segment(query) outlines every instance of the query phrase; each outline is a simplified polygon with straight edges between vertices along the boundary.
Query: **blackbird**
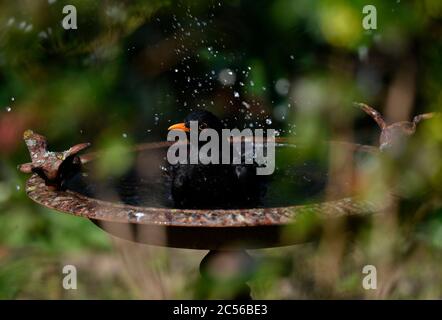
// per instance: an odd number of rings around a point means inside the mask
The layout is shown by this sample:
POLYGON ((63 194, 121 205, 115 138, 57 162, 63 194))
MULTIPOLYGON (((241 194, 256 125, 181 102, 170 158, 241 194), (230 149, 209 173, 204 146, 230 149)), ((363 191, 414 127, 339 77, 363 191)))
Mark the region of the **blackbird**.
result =
MULTIPOLYGON (((186 164, 179 164, 169 165, 168 174, 170 180, 171 192, 171 196, 175 207, 180 208, 205 209, 213 209, 217 208, 226 209, 252 207, 258 207, 262 205, 262 199, 265 193, 266 185, 266 180, 264 176, 256 175, 257 163, 249 164, 244 164, 244 160, 239 164, 221 164, 222 154, 222 149, 219 152, 219 164, 189 164, 188 160, 186 164)), ((204 110, 192 111, 185 119, 183 123, 179 123, 169 127, 169 130, 181 130, 190 133, 190 121, 198 121, 198 131, 208 128, 216 130, 221 140, 221 132, 223 125, 219 118, 210 112, 204 110)), ((199 149, 206 143, 199 141, 199 149)))

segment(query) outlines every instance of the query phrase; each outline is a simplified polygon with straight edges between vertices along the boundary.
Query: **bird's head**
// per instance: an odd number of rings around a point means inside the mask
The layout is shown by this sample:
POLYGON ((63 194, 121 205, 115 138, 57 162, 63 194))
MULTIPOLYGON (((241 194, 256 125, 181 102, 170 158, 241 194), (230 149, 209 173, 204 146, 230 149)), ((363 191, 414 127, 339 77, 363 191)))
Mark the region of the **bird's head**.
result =
POLYGON ((219 118, 210 112, 205 110, 198 110, 192 112, 185 117, 184 122, 175 124, 169 127, 168 130, 179 130, 187 132, 190 132, 190 121, 198 121, 198 130, 200 131, 209 128, 216 130, 217 132, 221 132, 223 126, 219 118))

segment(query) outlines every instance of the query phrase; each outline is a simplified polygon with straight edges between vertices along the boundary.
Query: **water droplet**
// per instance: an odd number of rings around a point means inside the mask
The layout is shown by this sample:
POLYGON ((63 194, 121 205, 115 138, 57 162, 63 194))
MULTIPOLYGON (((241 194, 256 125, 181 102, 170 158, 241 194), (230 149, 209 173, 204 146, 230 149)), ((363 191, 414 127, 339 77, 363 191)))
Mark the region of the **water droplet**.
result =
POLYGON ((33 30, 33 26, 34 25, 30 24, 29 25, 28 24, 24 30, 25 32, 29 32, 33 30))
POLYGON ((19 191, 21 190, 21 186, 20 185, 16 185, 16 190, 19 191))
POLYGON ((368 48, 365 46, 360 46, 358 49, 358 56, 360 61, 364 61, 367 60, 368 54, 368 48))
POLYGON ((47 37, 48 39, 48 36, 46 32, 44 31, 42 31, 38 33, 38 37, 46 39, 47 37))
POLYGON ((293 60, 294 60, 294 55, 290 55, 290 59, 293 60))
POLYGON ((9 112, 13 111, 12 110, 12 109, 9 105, 7 108, 6 106, 6 111, 9 112))
POLYGON ((15 97, 11 97, 11 101, 14 102, 15 101, 15 97))
POLYGON ((145 214, 141 212, 137 212, 134 214, 136 218, 136 221, 138 221, 143 217, 144 217, 145 214))
POLYGON ((234 97, 236 98, 240 98, 238 97, 240 96, 238 92, 235 91, 234 93, 234 97))
POLYGON ((218 76, 218 80, 224 85, 232 85, 235 83, 236 79, 236 75, 232 70, 228 69, 224 69, 222 70, 221 70, 218 76))
POLYGON ((271 125, 272 124, 272 120, 269 118, 268 117, 265 121, 267 125, 271 125))
POLYGON ((286 79, 284 78, 280 78, 282 79, 278 79, 275 85, 275 89, 277 93, 283 96, 287 95, 289 91, 290 86, 290 82, 286 79))
POLYGON ((127 133, 123 133, 122 136, 123 138, 127 138, 128 137, 127 133))
POLYGON ((12 17, 11 19, 10 17, 7 23, 7 26, 12 26, 15 22, 15 18, 12 17))

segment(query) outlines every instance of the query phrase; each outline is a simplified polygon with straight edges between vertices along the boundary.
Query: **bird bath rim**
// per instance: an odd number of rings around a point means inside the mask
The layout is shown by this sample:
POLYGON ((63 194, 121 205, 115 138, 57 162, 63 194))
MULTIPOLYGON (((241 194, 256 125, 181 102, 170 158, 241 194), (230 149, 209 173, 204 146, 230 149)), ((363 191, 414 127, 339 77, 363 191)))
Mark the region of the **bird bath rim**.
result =
MULTIPOLYGON (((275 207, 236 209, 185 209, 135 206, 126 204, 121 204, 89 197, 70 190, 63 191, 50 189, 46 186, 43 179, 34 173, 26 184, 27 195, 34 201, 46 207, 57 211, 98 221, 117 223, 171 227, 207 227, 211 228, 281 226, 295 221, 298 216, 304 213, 311 213, 316 215, 320 218, 335 218, 349 216, 361 216, 375 213, 383 210, 385 206, 354 197, 348 197, 336 200, 303 205, 295 205, 283 207, 275 207)), ((377 154, 378 149, 371 146, 335 141, 330 141, 325 143, 351 148, 353 152, 360 151, 377 154)), ((131 152, 159 148, 172 144, 169 142, 154 142, 136 145, 131 152)), ((99 151, 81 156, 82 163, 86 163, 92 161, 99 156, 99 151)), ((293 142, 286 138, 276 138, 276 143, 284 144, 293 142)))

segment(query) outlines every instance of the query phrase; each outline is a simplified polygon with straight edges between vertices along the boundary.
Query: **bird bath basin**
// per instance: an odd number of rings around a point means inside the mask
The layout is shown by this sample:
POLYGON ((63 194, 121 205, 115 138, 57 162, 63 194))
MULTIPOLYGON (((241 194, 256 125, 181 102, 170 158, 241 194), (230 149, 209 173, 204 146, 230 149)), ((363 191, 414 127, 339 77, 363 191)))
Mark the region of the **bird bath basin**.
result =
MULTIPOLYGON (((346 191, 329 193, 335 188, 329 177, 329 162, 327 157, 299 158, 299 146, 284 139, 276 139, 276 170, 266 184, 266 192, 261 205, 257 207, 182 209, 174 208, 164 180, 165 157, 169 142, 150 143, 137 146, 133 151, 133 162, 131 167, 124 175, 102 178, 94 173, 100 153, 87 154, 81 157, 82 167, 80 171, 66 179, 63 190, 48 186, 40 175, 34 173, 28 181, 26 187, 27 194, 33 201, 57 211, 90 219, 95 224, 112 235, 132 241, 153 245, 182 248, 212 250, 203 262, 218 252, 241 252, 245 249, 265 248, 295 244, 313 240, 324 225, 332 219, 358 219, 382 210, 382 205, 372 203, 358 198, 346 191), (295 225, 306 216, 314 217, 314 227, 305 232, 296 233, 296 228, 284 233, 284 226, 295 225)), ((325 156, 332 150, 340 150, 351 157, 354 161, 346 164, 346 170, 351 172, 349 181, 344 182, 351 187, 343 189, 352 190, 351 185, 358 182, 357 166, 360 161, 377 153, 377 149, 373 147, 337 142, 322 143, 325 156)))
MULTIPOLYGON (((35 174, 28 180, 26 189, 29 197, 36 202, 54 210, 87 218, 113 235, 137 242, 181 248, 212 249, 229 247, 256 248, 295 244, 309 239, 299 239, 294 235, 288 239, 281 239, 279 232, 284 225, 295 223, 299 215, 310 214, 320 218, 331 219, 345 216, 352 217, 362 216, 379 211, 379 207, 372 203, 354 198, 352 194, 340 193, 326 199, 326 188, 330 188, 328 181, 327 163, 319 163, 310 159, 296 159, 297 146, 279 138, 276 148, 276 170, 266 187, 267 191, 261 206, 256 208, 212 209, 175 209, 162 179, 166 165, 165 154, 170 143, 166 142, 144 144, 137 147, 132 168, 124 175, 102 179, 94 176, 94 165, 99 153, 82 155, 83 169, 65 182, 66 190, 55 190, 46 186, 44 180, 35 174), (277 161, 283 153, 285 158, 282 165, 277 161), (286 164, 295 160, 294 166, 286 164)), ((356 165, 358 160, 377 152, 375 148, 338 142, 330 142, 325 146, 339 148, 352 154, 356 165)))

